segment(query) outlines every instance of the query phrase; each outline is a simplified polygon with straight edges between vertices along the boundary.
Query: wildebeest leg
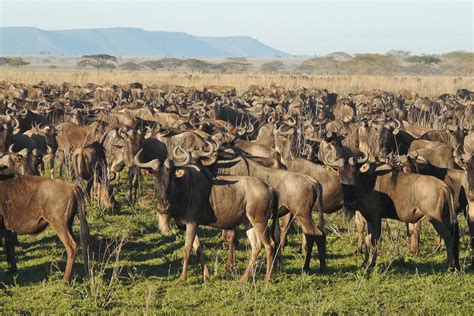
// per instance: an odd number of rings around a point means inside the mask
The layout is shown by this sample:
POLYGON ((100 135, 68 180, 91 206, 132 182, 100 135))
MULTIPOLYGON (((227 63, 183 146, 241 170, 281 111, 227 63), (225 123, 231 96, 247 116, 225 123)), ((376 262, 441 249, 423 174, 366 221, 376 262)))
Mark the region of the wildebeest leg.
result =
POLYGON ((255 231, 259 238, 260 248, 262 243, 265 249, 266 255, 266 271, 264 281, 266 284, 270 280, 273 264, 275 244, 271 238, 270 233, 268 229, 266 224, 260 222, 258 223, 251 221, 255 231))
POLYGON ((364 241, 364 230, 366 222, 365 218, 362 215, 359 211, 356 211, 354 217, 357 229, 357 239, 358 237, 356 253, 361 253, 363 249, 364 241))
POLYGON ((236 239, 236 235, 235 230, 223 230, 223 235, 228 245, 228 259, 226 265, 226 270, 230 271, 231 270, 233 269, 235 262, 235 253, 236 239))
POLYGON ((287 234, 290 227, 291 222, 293 218, 293 214, 289 212, 289 213, 284 216, 283 217, 283 222, 281 226, 281 246, 280 244, 281 251, 283 251, 286 244, 287 238, 287 234))
POLYGON ((139 181, 139 176, 140 172, 139 168, 134 167, 130 167, 128 171, 129 191, 129 199, 132 204, 135 204, 137 200, 138 195, 139 181))
POLYGON ((77 248, 77 244, 74 239, 72 235, 72 227, 68 227, 60 223, 57 223, 61 220, 59 219, 56 221, 51 221, 50 224, 52 228, 57 234, 59 238, 65 247, 67 254, 67 259, 66 266, 63 279, 65 283, 69 283, 71 279, 71 274, 72 272, 74 259, 77 248))
POLYGON ((471 268, 474 268, 474 202, 470 202, 468 207, 467 214, 466 214, 469 231, 470 238, 471 254, 471 268))
POLYGON ((445 243, 447 252, 448 269, 454 268, 458 265, 455 261, 454 251, 456 247, 455 243, 455 239, 452 233, 449 228, 452 225, 447 225, 439 220, 434 218, 429 220, 430 222, 438 233, 443 239, 445 243))
POLYGON ((247 230, 247 234, 251 247, 251 255, 250 257, 245 271, 241 278, 242 283, 243 282, 247 282, 251 273, 253 273, 254 265, 260 251, 261 247, 261 242, 256 232, 255 233, 255 228, 252 228, 247 230))
POLYGON ((180 282, 184 282, 187 281, 188 270, 189 264, 189 259, 192 247, 193 247, 195 236, 196 238, 197 226, 197 225, 193 223, 187 223, 186 226, 185 239, 185 243, 183 251, 183 270, 180 277, 180 282))
POLYGON ((372 221, 367 221, 368 234, 366 237, 366 250, 365 259, 363 265, 364 268, 370 268, 375 266, 378 252, 378 248, 380 240, 381 234, 381 219, 377 219, 372 221))
POLYGON ((313 246, 315 240, 317 243, 320 262, 320 269, 322 270, 325 268, 326 264, 325 260, 326 256, 326 251, 325 247, 326 241, 325 242, 326 237, 319 227, 317 227, 310 216, 296 215, 306 239, 307 243, 305 262, 303 268, 306 273, 310 270, 310 263, 313 246))
POLYGON ((6 254, 6 258, 9 265, 9 271, 13 273, 17 271, 16 261, 15 256, 15 250, 14 248, 17 243, 16 233, 7 230, 3 230, 0 232, 0 236, 3 240, 3 244, 6 254))
POLYGON ((408 236, 410 241, 410 252, 416 256, 419 256, 420 252, 420 246, 421 226, 421 221, 416 222, 418 223, 407 223, 408 236))
POLYGON ((193 249, 197 256, 201 264, 203 271, 203 281, 206 282, 209 278, 209 271, 206 263, 206 259, 204 254, 202 245, 201 244, 197 235, 196 235, 194 239, 193 245, 193 249))

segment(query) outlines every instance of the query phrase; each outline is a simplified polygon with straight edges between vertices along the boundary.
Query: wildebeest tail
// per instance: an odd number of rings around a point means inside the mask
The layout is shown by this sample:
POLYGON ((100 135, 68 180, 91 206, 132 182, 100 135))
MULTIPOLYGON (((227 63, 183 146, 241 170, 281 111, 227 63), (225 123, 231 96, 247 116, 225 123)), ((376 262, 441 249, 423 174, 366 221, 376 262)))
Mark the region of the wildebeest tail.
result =
POLYGON ((320 229, 324 232, 325 232, 325 225, 324 212, 322 199, 323 197, 323 191, 322 187, 320 183, 316 181, 314 181, 314 187, 317 197, 315 206, 317 206, 319 213, 319 221, 318 225, 320 229))
POLYGON ((271 208, 272 214, 271 213, 272 219, 272 224, 271 228, 272 232, 272 237, 274 241, 275 245, 275 257, 279 262, 280 258, 280 235, 279 212, 278 205, 279 207, 278 193, 274 190, 272 190, 272 204, 271 208))
POLYGON ((457 217, 454 200, 453 194, 449 188, 448 190, 446 190, 449 196, 448 199, 448 203, 450 218, 450 224, 453 225, 457 224, 457 217))
POLYGON ((83 167, 85 167, 83 163, 82 151, 81 149, 79 150, 74 152, 72 156, 72 168, 74 172, 74 176, 80 178, 85 178, 83 172, 84 174, 85 168, 83 167))
POLYGON ((86 275, 89 275, 89 259, 92 253, 90 246, 90 235, 89 226, 86 217, 84 194, 82 190, 77 186, 76 204, 77 202, 78 213, 80 224, 80 240, 81 246, 84 265, 86 275))

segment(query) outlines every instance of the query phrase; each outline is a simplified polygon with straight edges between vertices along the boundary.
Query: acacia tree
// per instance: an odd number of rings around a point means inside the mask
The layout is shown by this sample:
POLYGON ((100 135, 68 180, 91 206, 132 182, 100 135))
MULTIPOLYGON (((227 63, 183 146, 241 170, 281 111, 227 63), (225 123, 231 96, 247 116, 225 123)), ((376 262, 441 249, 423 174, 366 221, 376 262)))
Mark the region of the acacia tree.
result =
POLYGON ((154 71, 161 68, 165 68, 165 65, 159 60, 148 60, 141 63, 142 66, 147 67, 153 70, 154 71))
POLYGON ((186 59, 184 62, 184 66, 187 68, 191 69, 192 72, 197 71, 203 72, 204 71, 211 67, 211 64, 205 61, 197 59, 195 59, 189 58, 191 59, 186 59))
POLYGON ((78 63, 78 67, 83 68, 90 66, 95 68, 99 71, 101 69, 111 69, 116 68, 115 64, 116 64, 118 60, 117 57, 111 55, 105 54, 96 54, 94 55, 86 55, 82 56, 80 61, 78 63))
POLYGON ((168 71, 172 70, 173 71, 184 64, 184 60, 177 58, 164 58, 159 61, 167 68, 168 71))
POLYGON ((137 71, 141 69, 141 66, 139 64, 132 62, 127 62, 120 65, 119 68, 122 69, 130 71, 137 71))
POLYGON ((413 55, 415 56, 410 56, 405 59, 406 62, 416 64, 422 66, 424 70, 425 75, 426 74, 431 71, 432 66, 440 63, 441 61, 440 59, 434 56, 428 55, 424 55, 418 56, 420 55, 413 55))
POLYGON ((268 62, 263 64, 260 66, 260 70, 265 73, 275 73, 280 71, 284 69, 285 67, 284 63, 281 61, 271 61, 273 62, 268 62))
POLYGON ((21 58, 11 58, 8 62, 9 66, 18 68, 30 64, 30 63, 25 61, 21 58))
POLYGON ((5 57, 0 57, 0 66, 7 65, 10 63, 11 58, 5 57))

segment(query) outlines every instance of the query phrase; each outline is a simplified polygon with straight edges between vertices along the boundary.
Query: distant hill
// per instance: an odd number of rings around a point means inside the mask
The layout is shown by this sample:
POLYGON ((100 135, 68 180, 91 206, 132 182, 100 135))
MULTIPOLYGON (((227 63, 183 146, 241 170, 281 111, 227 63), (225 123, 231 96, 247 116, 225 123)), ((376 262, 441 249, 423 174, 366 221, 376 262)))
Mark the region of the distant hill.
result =
POLYGON ((31 27, 0 27, 0 55, 37 55, 41 52, 49 52, 53 54, 61 54, 72 56, 88 54, 103 53, 119 56, 164 56, 187 57, 247 57, 251 56, 258 57, 287 56, 288 54, 270 47, 253 38, 246 36, 222 37, 200 37, 181 32, 146 31, 142 29, 121 27, 115 28, 81 29, 49 31, 31 27))

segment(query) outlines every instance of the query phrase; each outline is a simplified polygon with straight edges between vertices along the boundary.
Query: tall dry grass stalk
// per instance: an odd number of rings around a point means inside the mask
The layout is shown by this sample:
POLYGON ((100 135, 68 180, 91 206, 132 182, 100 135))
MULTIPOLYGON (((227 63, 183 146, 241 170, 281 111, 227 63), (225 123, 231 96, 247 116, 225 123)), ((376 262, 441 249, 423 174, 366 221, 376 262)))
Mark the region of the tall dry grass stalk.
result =
POLYGON ((464 88, 474 90, 474 77, 424 76, 417 77, 405 76, 310 76, 304 75, 272 74, 201 74, 158 72, 88 71, 68 71, 24 70, 0 70, 0 80, 20 83, 35 84, 41 81, 45 81, 55 84, 59 84, 63 82, 70 82, 82 85, 90 82, 102 85, 113 84, 124 84, 134 82, 140 82, 147 85, 156 84, 174 84, 201 88, 206 85, 216 84, 236 87, 238 93, 242 93, 248 86, 254 84, 268 87, 272 83, 289 88, 305 87, 310 88, 325 88, 331 91, 343 94, 375 89, 379 89, 387 91, 397 91, 401 89, 407 89, 415 91, 424 96, 437 96, 444 93, 454 93, 457 89, 464 88))

